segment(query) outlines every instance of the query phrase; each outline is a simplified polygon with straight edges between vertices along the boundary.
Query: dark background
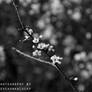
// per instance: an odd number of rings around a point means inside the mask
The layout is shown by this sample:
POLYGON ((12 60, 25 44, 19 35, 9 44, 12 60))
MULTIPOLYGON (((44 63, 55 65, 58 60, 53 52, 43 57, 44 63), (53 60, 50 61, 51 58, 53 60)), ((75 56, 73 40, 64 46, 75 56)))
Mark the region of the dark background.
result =
MULTIPOLYGON (((91 92, 92 87, 92 1, 90 0, 15 0, 20 16, 24 25, 26 25, 30 26, 33 30, 33 31, 43 35, 44 39, 44 41, 46 41, 54 45, 55 45, 56 50, 56 54, 64 58, 62 61, 63 70, 68 77, 71 76, 77 76, 79 77, 79 81, 77 85, 76 84, 77 89, 81 92, 91 92)), ((32 53, 32 50, 30 41, 23 44, 21 43, 15 43, 19 40, 23 38, 23 32, 18 31, 21 27, 14 7, 11 1, 12 0, 0 0, 0 50, 0 57, 6 58, 4 63, 1 59, 0 81, 3 82, 7 81, 12 82, 22 82, 26 83, 27 81, 32 83, 31 87, 33 92, 72 92, 73 90, 69 83, 64 79, 62 75, 60 76, 59 72, 54 68, 54 67, 31 60, 27 59, 13 51, 10 50, 9 47, 14 46, 27 53, 30 54, 32 53), (3 47, 6 50, 2 50, 3 47)))

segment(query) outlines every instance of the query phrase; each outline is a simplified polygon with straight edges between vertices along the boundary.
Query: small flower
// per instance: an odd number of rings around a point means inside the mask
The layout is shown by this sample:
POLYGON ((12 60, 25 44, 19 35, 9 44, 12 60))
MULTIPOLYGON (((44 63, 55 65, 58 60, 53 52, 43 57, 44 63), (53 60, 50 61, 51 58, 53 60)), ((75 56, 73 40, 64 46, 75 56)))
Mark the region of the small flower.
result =
POLYGON ((36 50, 32 53, 33 55, 34 56, 41 56, 41 51, 40 50, 36 50))
POLYGON ((54 55, 49 59, 51 59, 53 64, 57 63, 60 64, 61 64, 61 60, 64 58, 54 55))
POLYGON ((34 44, 32 47, 33 49, 37 47, 35 46, 34 44))
POLYGON ((54 46, 50 45, 52 46, 49 46, 47 53, 49 56, 53 56, 55 53, 55 51, 54 46))
POLYGON ((34 37, 33 42, 34 43, 39 43, 39 38, 38 37, 34 37))
POLYGON ((43 49, 48 48, 49 44, 41 43, 39 43, 37 47, 37 48, 42 50, 43 49))
POLYGON ((25 40, 27 40, 30 36, 25 32, 24 33, 25 40))
POLYGON ((28 31, 31 36, 33 32, 33 31, 30 27, 30 29, 28 31))
POLYGON ((25 37, 25 39, 28 39, 30 36, 28 34, 29 33, 30 35, 32 35, 33 31, 31 28, 30 29, 27 26, 25 30, 28 31, 26 32, 24 31, 24 37, 25 37), (27 32, 28 32, 28 33, 27 32))
POLYGON ((51 45, 51 47, 50 45, 48 50, 50 51, 53 50, 54 52, 54 46, 51 45))
POLYGON ((41 35, 39 35, 39 38, 42 39, 44 37, 41 35))

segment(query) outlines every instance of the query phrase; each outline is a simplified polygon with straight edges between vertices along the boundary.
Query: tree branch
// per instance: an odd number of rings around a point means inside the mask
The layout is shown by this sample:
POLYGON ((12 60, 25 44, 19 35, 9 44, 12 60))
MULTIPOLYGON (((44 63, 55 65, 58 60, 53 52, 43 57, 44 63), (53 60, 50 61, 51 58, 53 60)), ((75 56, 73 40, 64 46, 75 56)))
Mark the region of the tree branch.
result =
POLYGON ((26 58, 28 58, 32 61, 33 60, 35 60, 42 63, 48 64, 56 68, 58 70, 56 71, 60 71, 59 72, 62 77, 62 73, 64 78, 64 79, 68 81, 68 82, 71 86, 75 92, 79 92, 78 91, 73 85, 69 79, 65 74, 63 70, 64 69, 61 69, 59 64, 54 64, 44 60, 39 59, 41 58, 36 58, 23 52, 19 50, 14 47, 12 47, 12 50, 16 51, 18 53, 26 58))

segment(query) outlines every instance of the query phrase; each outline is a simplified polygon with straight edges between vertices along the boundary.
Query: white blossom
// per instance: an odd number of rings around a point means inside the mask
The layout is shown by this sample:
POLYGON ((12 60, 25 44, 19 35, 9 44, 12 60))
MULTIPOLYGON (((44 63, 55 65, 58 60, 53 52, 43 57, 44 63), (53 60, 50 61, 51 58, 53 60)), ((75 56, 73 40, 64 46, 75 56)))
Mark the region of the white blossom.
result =
POLYGON ((61 64, 61 60, 64 58, 54 55, 51 57, 51 59, 53 64, 55 64, 56 63, 61 64))
POLYGON ((39 43, 39 37, 34 37, 33 42, 34 43, 39 43))
POLYGON ((32 53, 33 55, 34 56, 41 56, 41 51, 40 50, 36 50, 32 53))
POLYGON ((49 45, 50 44, 40 43, 39 43, 37 47, 39 49, 43 49, 48 47, 49 45))
POLYGON ((55 51, 54 48, 55 47, 51 45, 51 47, 50 45, 48 50, 50 51, 52 51, 50 50, 55 51))
POLYGON ((42 39, 44 37, 41 35, 39 35, 39 38, 42 39))
POLYGON ((25 40, 29 38, 30 37, 25 31, 24 34, 25 40))
POLYGON ((28 39, 30 36, 28 34, 29 33, 30 35, 32 35, 33 31, 31 28, 30 29, 29 28, 26 28, 27 32, 24 32, 24 37, 25 37, 25 39, 28 39), (27 33, 27 32, 29 32, 27 33))
POLYGON ((31 36, 33 32, 33 31, 34 30, 30 29, 28 31, 31 36))
POLYGON ((32 48, 35 48, 35 45, 33 45, 32 48))

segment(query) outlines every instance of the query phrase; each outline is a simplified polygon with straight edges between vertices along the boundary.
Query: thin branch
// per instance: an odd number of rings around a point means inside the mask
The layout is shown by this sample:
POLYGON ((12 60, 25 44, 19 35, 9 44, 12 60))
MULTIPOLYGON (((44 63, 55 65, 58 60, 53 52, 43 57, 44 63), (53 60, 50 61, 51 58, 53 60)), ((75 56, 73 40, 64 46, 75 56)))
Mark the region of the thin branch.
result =
POLYGON ((12 0, 13 5, 16 11, 19 21, 21 25, 22 29, 24 29, 24 27, 21 19, 19 13, 16 5, 14 1, 15 0, 12 0))
POLYGON ((79 92, 76 87, 75 88, 69 79, 64 72, 62 68, 62 66, 61 68, 59 64, 57 64, 55 65, 61 76, 63 74, 64 79, 68 81, 68 82, 71 86, 75 92, 79 92))
MULTIPOLYGON (((55 67, 60 73, 61 76, 63 73, 63 76, 70 84, 75 92, 78 92, 76 88, 73 86, 71 82, 67 77, 62 69, 60 68, 59 67, 56 63, 54 66, 54 64, 44 60, 39 59, 41 58, 36 58, 25 53, 19 50, 14 47, 12 47, 12 50, 14 50, 21 55, 32 60, 35 60, 39 62, 51 65, 55 67)), ((19 21, 21 25, 22 29, 24 29, 25 32, 31 37, 32 37, 26 29, 25 31, 25 27, 24 27, 21 19, 16 5, 14 1, 15 0, 12 0, 14 8, 15 8, 19 21)), ((49 56, 49 55, 48 54, 48 56, 49 56)))
POLYGON ((44 60, 39 59, 41 58, 36 58, 23 52, 19 50, 14 47, 12 47, 12 50, 14 50, 21 55, 27 58, 38 61, 38 62, 45 63, 50 65, 54 65, 53 64, 48 62, 44 60))
POLYGON ((16 11, 18 18, 18 19, 23 30, 24 31, 31 37, 32 37, 28 31, 24 29, 26 28, 24 27, 21 19, 16 5, 14 1, 15 0, 12 0, 13 5, 16 11))
POLYGON ((62 70, 59 66, 59 64, 54 64, 47 61, 43 60, 39 58, 36 58, 23 52, 19 50, 14 47, 12 47, 12 50, 16 51, 18 53, 23 56, 32 60, 35 60, 42 63, 48 64, 56 68, 59 72, 62 77, 62 73, 65 80, 67 80, 72 87, 75 92, 78 92, 78 90, 74 87, 69 79, 65 74, 63 70, 63 68, 62 70))

